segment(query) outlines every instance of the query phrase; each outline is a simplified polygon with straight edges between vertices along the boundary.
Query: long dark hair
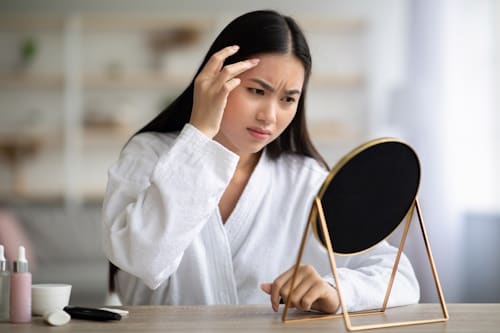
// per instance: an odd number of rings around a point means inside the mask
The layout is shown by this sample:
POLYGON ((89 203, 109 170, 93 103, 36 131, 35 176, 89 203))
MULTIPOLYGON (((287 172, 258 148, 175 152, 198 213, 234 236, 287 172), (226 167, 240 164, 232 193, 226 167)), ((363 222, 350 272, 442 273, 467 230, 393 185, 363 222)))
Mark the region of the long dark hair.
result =
MULTIPOLYGON (((225 27, 214 41, 196 73, 195 78, 213 54, 227 46, 236 45, 240 47, 236 54, 226 59, 225 65, 233 63, 250 58, 255 55, 267 53, 292 54, 300 60, 305 69, 304 83, 298 104, 296 114, 291 123, 277 139, 267 145, 266 149, 271 158, 277 158, 284 152, 293 153, 314 158, 328 170, 328 165, 312 143, 306 124, 305 103, 309 78, 311 73, 312 61, 308 44, 300 27, 292 18, 270 10, 260 10, 244 14, 236 18, 225 27)), ((164 133, 180 131, 190 119, 193 103, 194 77, 188 87, 169 105, 152 120, 134 135, 145 132, 159 132, 164 133)), ((110 265, 109 291, 114 291, 114 276, 117 270, 114 265, 110 265)))

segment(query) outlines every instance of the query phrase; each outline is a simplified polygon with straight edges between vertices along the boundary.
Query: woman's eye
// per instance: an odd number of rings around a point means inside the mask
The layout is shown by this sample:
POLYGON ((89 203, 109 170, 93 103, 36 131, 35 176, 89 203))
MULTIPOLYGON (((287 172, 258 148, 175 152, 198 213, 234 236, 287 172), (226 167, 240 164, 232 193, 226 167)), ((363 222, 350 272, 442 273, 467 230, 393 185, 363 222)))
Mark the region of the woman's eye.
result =
POLYGON ((296 99, 290 96, 285 96, 287 97, 283 97, 282 100, 283 101, 287 103, 293 103, 297 100, 296 99))
POLYGON ((260 95, 264 95, 264 91, 263 89, 253 88, 249 88, 251 87, 247 88, 250 93, 260 95))

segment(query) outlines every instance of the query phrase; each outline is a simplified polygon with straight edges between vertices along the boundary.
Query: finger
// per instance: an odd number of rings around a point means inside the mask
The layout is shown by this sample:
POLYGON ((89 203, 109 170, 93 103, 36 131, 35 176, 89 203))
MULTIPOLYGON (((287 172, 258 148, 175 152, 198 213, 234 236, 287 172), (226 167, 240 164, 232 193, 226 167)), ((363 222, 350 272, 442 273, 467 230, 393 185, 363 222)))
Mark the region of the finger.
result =
MULTIPOLYGON (((291 298, 289 303, 298 308, 306 310, 302 305, 302 300, 305 295, 315 286, 317 280, 314 279, 314 276, 307 267, 301 267, 300 274, 298 274, 297 282, 295 283, 294 288, 292 294, 287 296, 291 298)), ((290 289, 290 285, 285 285, 284 288, 290 289)))
POLYGON ((258 58, 254 58, 243 61, 238 62, 230 65, 224 66, 219 75, 215 84, 222 85, 227 81, 252 68, 258 65, 260 60, 258 58))
MULTIPOLYGON (((286 301, 290 288, 295 268, 294 266, 288 270, 280 275, 272 284, 271 301, 272 305, 276 312, 279 307, 280 299, 281 298, 286 301)), ((297 274, 295 281, 295 285, 299 284, 302 281, 301 274, 297 274)))
POLYGON ((281 297, 282 290, 281 290, 283 285, 288 281, 289 277, 288 271, 286 271, 273 281, 273 282, 271 286, 271 297, 270 297, 273 310, 275 311, 279 308, 279 304, 281 297))
POLYGON ((271 294, 271 283, 262 283, 260 286, 261 290, 268 294, 271 294))
POLYGON ((235 88, 241 83, 241 80, 238 78, 233 78, 225 83, 225 90, 226 96, 235 88))
POLYGON ((200 74, 205 75, 214 75, 218 73, 222 68, 224 61, 230 56, 234 54, 239 50, 239 46, 234 45, 226 47, 219 51, 213 54, 209 59, 200 73, 200 74))
POLYGON ((296 284, 294 289, 291 295, 289 295, 290 299, 290 303, 294 305, 296 308, 303 309, 301 302, 305 294, 311 289, 312 285, 308 279, 303 279, 300 283, 296 284))
POLYGON ((300 306, 303 310, 307 311, 311 310, 313 305, 321 296, 321 290, 317 288, 313 287, 311 287, 303 296, 301 300, 300 301, 300 306))
POLYGON ((303 297, 301 301, 302 308, 305 310, 311 310, 315 302, 317 302, 322 296, 324 291, 321 286, 319 281, 307 291, 303 297))

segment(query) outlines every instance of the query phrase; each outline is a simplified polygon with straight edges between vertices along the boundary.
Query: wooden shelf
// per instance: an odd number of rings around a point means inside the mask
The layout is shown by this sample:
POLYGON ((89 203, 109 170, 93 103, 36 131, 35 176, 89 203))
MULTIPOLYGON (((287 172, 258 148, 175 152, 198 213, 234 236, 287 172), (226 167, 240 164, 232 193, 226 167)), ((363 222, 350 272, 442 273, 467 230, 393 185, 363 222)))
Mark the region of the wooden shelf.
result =
POLYGON ((22 89, 26 88, 35 89, 62 89, 63 85, 63 78, 62 74, 42 74, 20 73, 2 73, 0 76, 0 87, 3 89, 22 89))
POLYGON ((155 31, 182 28, 186 27, 202 31, 206 31, 214 27, 214 20, 202 16, 194 17, 191 15, 164 15, 151 13, 121 14, 115 13, 113 14, 88 14, 82 15, 82 20, 84 32, 98 32, 107 31, 111 32, 138 31, 155 31))
POLYGON ((46 14, 47 15, 41 14, 0 14, 0 31, 5 32, 29 32, 52 31, 61 32, 64 25, 64 20, 62 16, 46 14))
MULTIPOLYGON (((215 20, 209 17, 200 15, 196 16, 189 13, 182 15, 170 15, 151 13, 117 13, 103 14, 85 13, 80 15, 84 32, 115 31, 152 31, 166 29, 171 29, 181 27, 190 27, 204 31, 215 27, 215 20)), ((20 32, 37 31, 62 31, 65 20, 64 15, 48 14, 0 14, 0 31, 16 31, 20 32)), ((359 32, 365 31, 367 27, 366 20, 359 17, 326 17, 315 15, 314 16, 302 15, 296 19, 305 31, 315 32, 319 31, 332 33, 359 32)))
MULTIPOLYGON (((28 203, 31 204, 64 204, 65 200, 65 196, 62 190, 51 190, 35 191, 25 192, 13 195, 14 194, 6 189, 0 189, 0 201, 9 205, 24 204, 28 203)), ((101 203, 104 198, 104 191, 89 191, 91 190, 82 192, 82 199, 83 203, 90 203, 92 204, 101 203)))
POLYGON ((133 134, 133 130, 125 126, 117 126, 113 127, 90 127, 84 128, 83 133, 85 140, 92 140, 109 139, 110 137, 117 138, 125 139, 129 137, 133 134))
POLYGON ((135 73, 117 75, 116 77, 100 74, 89 74, 85 76, 84 83, 85 88, 90 89, 139 89, 143 88, 163 90, 166 87, 178 87, 180 88, 188 85, 191 78, 187 76, 156 74, 147 72, 141 73, 135 73))
MULTIPOLYGON (((117 14, 119 13, 107 14, 88 14, 84 13, 79 16, 81 19, 83 32, 100 32, 109 31, 113 32, 134 31, 150 31, 165 30, 186 27, 205 31, 214 27, 214 20, 204 16, 182 15, 168 15, 151 13, 117 14)), ((6 14, 2 13, 0 16, 0 31, 7 32, 29 32, 50 31, 63 32, 66 17, 62 15, 48 14, 6 14)))
MULTIPOLYGON (((167 87, 182 88, 187 86, 192 78, 188 76, 136 72, 128 74, 118 75, 115 77, 102 74, 86 74, 83 80, 84 89, 157 89, 161 90, 167 87)), ((0 87, 6 89, 62 89, 64 85, 64 77, 60 74, 5 74, 0 74, 0 87)), ((316 87, 323 86, 337 88, 359 88, 364 86, 364 78, 360 75, 339 75, 333 74, 330 75, 311 76, 311 85, 316 87)))
MULTIPOLYGON (((177 75, 164 75, 144 73, 136 73, 116 77, 112 77, 104 75, 94 74, 90 74, 85 76, 83 83, 85 89, 140 89, 144 88, 151 89, 165 89, 165 87, 183 87, 188 85, 191 78, 177 75)), ((64 86, 64 79, 62 75, 56 74, 0 74, 0 88, 5 89, 50 89, 61 90, 64 86)))

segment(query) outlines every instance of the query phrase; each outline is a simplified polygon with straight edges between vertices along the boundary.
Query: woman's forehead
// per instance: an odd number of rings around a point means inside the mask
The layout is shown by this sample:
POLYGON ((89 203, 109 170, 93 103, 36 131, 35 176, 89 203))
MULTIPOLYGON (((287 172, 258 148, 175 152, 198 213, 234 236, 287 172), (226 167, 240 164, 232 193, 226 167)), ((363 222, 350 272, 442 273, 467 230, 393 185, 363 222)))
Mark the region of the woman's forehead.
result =
POLYGON ((285 85, 286 89, 301 89, 304 81, 305 71, 303 64, 298 58, 291 54, 283 54, 267 53, 254 56, 260 60, 259 64, 255 67, 241 74, 239 78, 246 79, 257 79, 262 80, 276 87, 285 85))

